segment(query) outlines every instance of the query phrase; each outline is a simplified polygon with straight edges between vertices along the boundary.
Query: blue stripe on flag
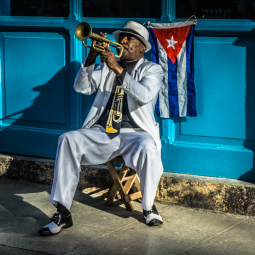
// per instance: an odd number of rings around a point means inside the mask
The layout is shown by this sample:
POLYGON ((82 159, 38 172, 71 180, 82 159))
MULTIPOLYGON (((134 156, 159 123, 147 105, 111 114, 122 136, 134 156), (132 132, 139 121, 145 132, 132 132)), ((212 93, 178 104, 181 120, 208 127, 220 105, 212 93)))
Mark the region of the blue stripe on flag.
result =
MULTIPOLYGON (((149 33, 149 41, 152 47, 151 52, 151 61, 155 63, 159 64, 159 59, 158 46, 157 39, 152 29, 150 28, 148 29, 149 33)), ((157 116, 160 117, 159 101, 159 97, 158 97, 155 107, 155 111, 157 116)))
POLYGON ((152 47, 151 52, 151 61, 155 63, 159 64, 159 58, 158 47, 157 38, 154 33, 152 29, 153 28, 150 28, 148 29, 149 33, 149 41, 152 47))
POLYGON ((172 62, 169 57, 167 57, 168 63, 168 89, 169 107, 170 114, 169 118, 179 117, 179 108, 178 97, 177 78, 177 59, 174 64, 172 62))
POLYGON ((186 39, 186 53, 187 73, 187 116, 191 116, 193 117, 197 116, 196 105, 196 98, 194 82, 194 45, 193 47, 194 39, 194 25, 192 25, 186 39))

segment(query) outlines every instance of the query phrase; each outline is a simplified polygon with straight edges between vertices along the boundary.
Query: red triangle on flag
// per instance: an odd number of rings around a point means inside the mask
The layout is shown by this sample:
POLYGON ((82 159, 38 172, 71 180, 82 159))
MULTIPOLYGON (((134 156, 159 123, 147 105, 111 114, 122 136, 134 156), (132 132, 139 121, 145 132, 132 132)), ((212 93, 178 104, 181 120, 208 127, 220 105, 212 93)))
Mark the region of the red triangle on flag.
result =
POLYGON ((190 29, 191 25, 187 26, 185 26, 176 28, 172 28, 160 29, 153 28, 153 32, 154 32, 158 40, 172 62, 174 64, 181 49, 184 42, 185 41, 190 29))

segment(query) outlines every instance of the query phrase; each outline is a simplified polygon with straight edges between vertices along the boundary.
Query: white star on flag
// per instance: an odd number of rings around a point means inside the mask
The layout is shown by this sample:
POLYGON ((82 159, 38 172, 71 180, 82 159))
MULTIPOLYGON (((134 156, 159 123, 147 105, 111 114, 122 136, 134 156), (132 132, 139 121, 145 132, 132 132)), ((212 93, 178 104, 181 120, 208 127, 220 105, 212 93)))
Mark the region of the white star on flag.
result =
POLYGON ((174 44, 175 45, 178 41, 174 41, 173 35, 172 38, 170 40, 166 39, 166 40, 169 44, 167 47, 167 48, 171 47, 175 50, 174 44))

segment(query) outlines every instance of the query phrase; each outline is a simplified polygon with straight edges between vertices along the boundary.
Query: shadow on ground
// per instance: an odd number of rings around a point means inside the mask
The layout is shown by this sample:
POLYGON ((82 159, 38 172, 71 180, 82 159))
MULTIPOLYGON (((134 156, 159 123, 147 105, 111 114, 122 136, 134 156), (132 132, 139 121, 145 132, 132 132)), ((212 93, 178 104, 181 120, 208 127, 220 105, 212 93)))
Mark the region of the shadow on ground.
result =
POLYGON ((73 227, 63 230, 60 234, 47 237, 40 237, 36 232, 48 222, 55 210, 49 203, 50 192, 51 186, 38 184, 22 181, 3 179, 0 182, 0 254, 63 254, 67 255, 80 254, 87 255, 116 254, 157 254, 161 255, 180 254, 203 255, 238 255, 242 254, 253 255, 255 247, 254 241, 255 231, 255 221, 254 217, 220 213, 204 210, 157 203, 157 207, 164 220, 164 225, 152 228, 145 225, 142 215, 141 204, 133 201, 135 212, 129 212, 122 206, 115 205, 107 207, 95 191, 85 195, 80 191, 76 192, 71 210, 74 223, 73 227))

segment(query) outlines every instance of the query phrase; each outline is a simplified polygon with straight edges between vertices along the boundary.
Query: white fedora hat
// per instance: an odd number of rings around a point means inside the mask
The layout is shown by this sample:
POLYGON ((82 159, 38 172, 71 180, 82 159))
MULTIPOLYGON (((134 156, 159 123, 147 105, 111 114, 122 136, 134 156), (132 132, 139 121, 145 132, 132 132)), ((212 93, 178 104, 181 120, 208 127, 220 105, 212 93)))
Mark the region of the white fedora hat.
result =
POLYGON ((145 53, 151 49, 151 45, 149 41, 149 33, 147 29, 142 25, 134 21, 129 21, 122 30, 118 30, 112 33, 116 41, 118 42, 119 40, 119 35, 122 33, 126 33, 131 34, 138 38, 146 47, 145 53))

